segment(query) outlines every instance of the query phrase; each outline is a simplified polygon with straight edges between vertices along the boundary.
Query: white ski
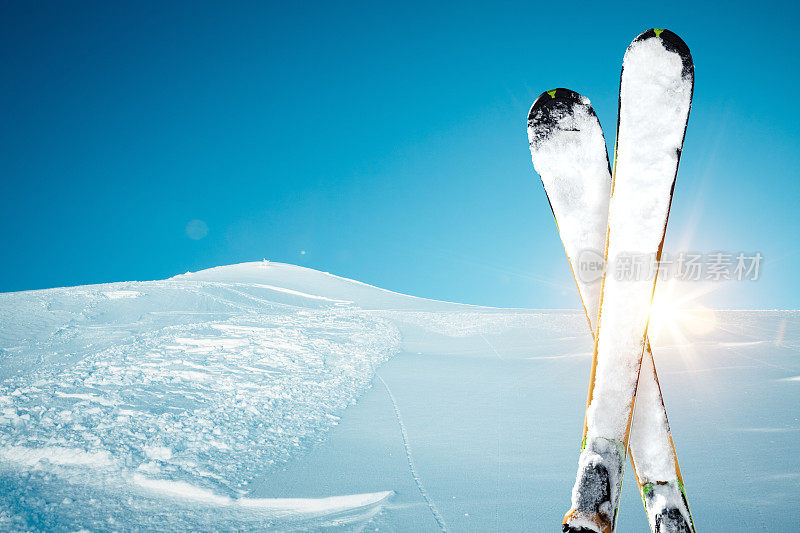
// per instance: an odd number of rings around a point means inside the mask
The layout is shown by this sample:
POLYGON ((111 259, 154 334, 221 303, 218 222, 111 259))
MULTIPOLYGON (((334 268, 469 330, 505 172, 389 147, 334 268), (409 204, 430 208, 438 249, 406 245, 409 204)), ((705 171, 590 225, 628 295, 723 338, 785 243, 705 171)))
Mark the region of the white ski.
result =
POLYGON ((693 64, 687 47, 674 33, 659 29, 647 31, 635 39, 626 52, 620 82, 619 112, 606 245, 606 260, 595 348, 596 366, 591 399, 587 409, 585 445, 580 457, 571 511, 564 517, 566 531, 588 529, 609 533, 615 528, 624 468, 624 454, 627 447, 650 310, 677 170, 690 108, 693 88, 693 64), (646 274, 636 269, 637 264, 657 267, 646 274), (597 506, 598 498, 604 496, 609 499, 597 506))

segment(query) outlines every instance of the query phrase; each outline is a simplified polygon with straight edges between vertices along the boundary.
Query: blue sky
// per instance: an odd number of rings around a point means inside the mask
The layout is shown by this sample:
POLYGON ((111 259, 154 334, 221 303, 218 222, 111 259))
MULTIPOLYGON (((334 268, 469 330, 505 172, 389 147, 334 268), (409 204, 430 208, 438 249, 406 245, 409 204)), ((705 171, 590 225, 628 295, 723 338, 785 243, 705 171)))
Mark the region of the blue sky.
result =
POLYGON ((797 9, 789 4, 713 3, 623 4, 504 3, 182 2, 5 2, 0 19, 2 65, 0 149, 0 235, 3 241, 0 292, 125 280, 159 279, 190 270, 265 258, 312 267, 409 294, 485 305, 556 308, 580 306, 540 181, 532 169, 525 131, 526 112, 540 91, 563 85, 591 97, 609 144, 613 144, 621 58, 631 39, 648 27, 668 27, 683 37, 692 50, 696 67, 695 95, 666 243, 667 250, 761 252, 765 258, 758 282, 728 284, 703 298, 708 306, 740 308, 798 308, 800 297, 796 276, 800 219, 797 215, 800 113, 796 102, 800 53, 796 30, 797 9), (201 219, 209 231, 202 239, 189 238, 186 224, 201 219))

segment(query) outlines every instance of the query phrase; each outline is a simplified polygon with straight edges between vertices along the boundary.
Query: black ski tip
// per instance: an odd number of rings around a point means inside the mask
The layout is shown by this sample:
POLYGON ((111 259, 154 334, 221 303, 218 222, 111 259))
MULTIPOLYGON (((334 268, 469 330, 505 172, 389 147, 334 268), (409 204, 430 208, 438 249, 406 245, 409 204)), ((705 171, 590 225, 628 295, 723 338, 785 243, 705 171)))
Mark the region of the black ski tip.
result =
POLYGON ((651 28, 642 33, 634 39, 633 43, 650 38, 659 38, 666 49, 679 55, 683 62, 683 76, 692 75, 694 71, 693 60, 689 48, 681 38, 673 32, 667 29, 651 28))
POLYGON ((527 121, 529 143, 533 147, 539 142, 548 138, 559 126, 559 120, 573 113, 575 108, 579 106, 584 106, 590 114, 596 116, 587 98, 572 90, 563 88, 558 88, 542 93, 534 102, 528 114, 527 121))
POLYGON ((588 103, 588 99, 576 92, 572 90, 564 88, 556 88, 542 93, 534 102, 528 114, 528 123, 535 117, 537 112, 551 106, 556 103, 563 105, 573 103, 588 103))

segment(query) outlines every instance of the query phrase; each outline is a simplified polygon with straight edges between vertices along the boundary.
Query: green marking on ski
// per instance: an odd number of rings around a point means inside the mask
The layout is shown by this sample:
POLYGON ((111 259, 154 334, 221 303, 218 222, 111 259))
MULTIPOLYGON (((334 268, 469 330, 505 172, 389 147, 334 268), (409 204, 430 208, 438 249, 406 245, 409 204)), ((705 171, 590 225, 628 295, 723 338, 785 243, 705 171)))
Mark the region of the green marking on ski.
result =
POLYGON ((647 483, 642 486, 642 488, 641 495, 643 504, 645 508, 646 510, 647 508, 646 496, 652 491, 653 487, 652 483, 647 483))
POLYGON ((581 451, 583 451, 585 449, 587 441, 587 438, 585 437, 583 437, 581 447, 581 451))
POLYGON ((555 96, 557 89, 553 89, 555 90, 547 91, 547 92, 554 100, 555 96))
POLYGON ((618 452, 621 458, 623 458, 624 463, 624 459, 627 454, 627 452, 626 448, 622 443, 618 441, 614 441, 615 444, 618 452))
POLYGON ((683 499, 689 518, 692 527, 692 531, 696 531, 694 523, 692 514, 688 504, 688 499, 686 495, 685 488, 682 480, 678 479, 678 485, 683 497, 683 499))
POLYGON ((654 28, 653 30, 656 36, 656 37, 660 37, 660 34, 665 30, 663 29, 656 29, 654 28))

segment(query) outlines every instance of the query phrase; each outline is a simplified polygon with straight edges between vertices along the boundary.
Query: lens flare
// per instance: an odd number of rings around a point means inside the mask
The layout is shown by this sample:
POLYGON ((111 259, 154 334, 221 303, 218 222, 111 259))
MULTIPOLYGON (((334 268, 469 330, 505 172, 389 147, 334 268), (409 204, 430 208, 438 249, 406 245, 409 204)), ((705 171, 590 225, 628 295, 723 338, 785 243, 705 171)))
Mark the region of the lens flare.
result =
POLYGON ((698 295, 707 291, 701 291, 697 294, 679 294, 674 284, 666 284, 665 288, 657 293, 651 306, 649 327, 648 331, 651 339, 658 340, 668 344, 676 344, 680 345, 688 343, 687 336, 697 337, 707 335, 714 331, 717 325, 717 318, 713 310, 699 303, 696 299, 698 295))

